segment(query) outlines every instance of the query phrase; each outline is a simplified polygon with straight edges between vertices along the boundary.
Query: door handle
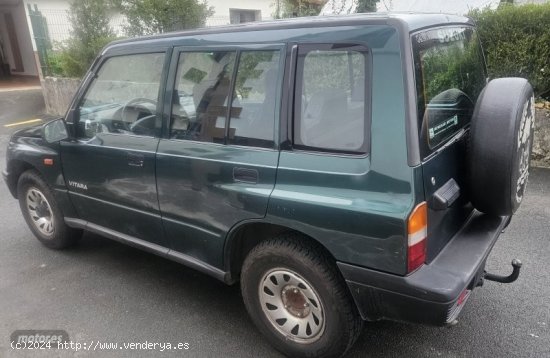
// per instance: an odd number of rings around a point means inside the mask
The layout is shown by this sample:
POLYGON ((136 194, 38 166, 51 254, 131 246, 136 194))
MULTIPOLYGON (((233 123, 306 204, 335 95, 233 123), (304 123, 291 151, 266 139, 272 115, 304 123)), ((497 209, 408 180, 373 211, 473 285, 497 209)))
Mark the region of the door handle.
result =
POLYGON ((144 165, 145 156, 140 154, 129 154, 128 157, 128 165, 134 167, 143 167, 144 165))
POLYGON ((259 175, 258 171, 254 169, 243 168, 235 167, 233 170, 233 177, 234 181, 239 182, 243 182, 256 184, 258 183, 259 175))
POLYGON ((454 179, 450 178, 452 179, 449 180, 435 192, 433 193, 431 201, 431 208, 434 210, 444 210, 448 208, 459 198, 460 194, 460 188, 454 179))

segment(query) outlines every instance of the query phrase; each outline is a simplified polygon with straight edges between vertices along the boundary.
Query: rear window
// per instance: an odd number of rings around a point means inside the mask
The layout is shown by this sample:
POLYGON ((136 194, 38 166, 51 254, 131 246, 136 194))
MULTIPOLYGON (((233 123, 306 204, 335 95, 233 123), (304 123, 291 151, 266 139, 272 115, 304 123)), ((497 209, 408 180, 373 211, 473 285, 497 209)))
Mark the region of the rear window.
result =
POLYGON ((425 156, 429 155, 431 151, 442 144, 470 122, 476 100, 486 83, 486 77, 485 64, 479 41, 474 30, 468 27, 447 27, 420 32, 412 37, 415 62, 416 80, 418 99, 418 117, 420 121, 420 135, 425 156))
POLYGON ((298 75, 296 87, 295 130, 294 142, 295 146, 310 150, 356 154, 362 154, 367 152, 366 117, 367 79, 368 51, 366 47, 350 44, 304 44, 298 47, 298 75))

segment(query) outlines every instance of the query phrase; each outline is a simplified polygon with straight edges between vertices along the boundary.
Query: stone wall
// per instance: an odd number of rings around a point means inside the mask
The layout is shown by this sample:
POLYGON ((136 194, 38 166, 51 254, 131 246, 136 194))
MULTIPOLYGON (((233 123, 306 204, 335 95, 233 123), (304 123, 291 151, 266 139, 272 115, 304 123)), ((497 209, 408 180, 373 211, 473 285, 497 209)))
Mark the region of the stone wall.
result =
POLYGON ((71 102, 74 95, 77 91, 80 84, 80 79, 47 77, 41 81, 46 108, 46 113, 53 115, 57 115, 64 116, 71 102))
MULTIPOLYGON (((91 96, 94 101, 99 103, 103 102, 108 103, 115 101, 124 102, 130 99, 139 97, 150 98, 157 98, 159 85, 152 83, 136 83, 125 81, 97 81, 94 86, 94 90, 91 96)), ((41 82, 46 106, 46 113, 53 115, 64 115, 70 105, 74 95, 77 91, 80 84, 80 79, 47 77, 41 82)))
POLYGON ((550 168, 550 103, 548 103, 545 109, 543 106, 539 106, 536 111, 535 128, 535 134, 532 157, 532 165, 535 166, 546 167, 550 168))

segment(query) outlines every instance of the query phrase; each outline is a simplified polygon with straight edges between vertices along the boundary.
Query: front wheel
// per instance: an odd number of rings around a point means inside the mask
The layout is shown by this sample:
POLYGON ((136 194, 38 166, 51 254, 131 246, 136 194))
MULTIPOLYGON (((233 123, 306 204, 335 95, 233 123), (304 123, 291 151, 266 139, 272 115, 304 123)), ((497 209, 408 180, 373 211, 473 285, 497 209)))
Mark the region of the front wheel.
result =
POLYGON ((65 224, 63 215, 49 187, 35 170, 29 170, 20 175, 17 188, 19 202, 22 213, 30 229, 40 242, 46 246, 53 249, 62 249, 75 243, 82 236, 82 231, 70 228, 65 224))
POLYGON ((341 356, 353 345, 361 330, 362 322, 346 286, 335 265, 324 252, 314 245, 307 244, 304 237, 293 234, 285 234, 274 239, 261 243, 251 251, 245 260, 241 275, 241 290, 246 307, 253 321, 259 329, 277 349, 291 357, 330 357, 341 356))

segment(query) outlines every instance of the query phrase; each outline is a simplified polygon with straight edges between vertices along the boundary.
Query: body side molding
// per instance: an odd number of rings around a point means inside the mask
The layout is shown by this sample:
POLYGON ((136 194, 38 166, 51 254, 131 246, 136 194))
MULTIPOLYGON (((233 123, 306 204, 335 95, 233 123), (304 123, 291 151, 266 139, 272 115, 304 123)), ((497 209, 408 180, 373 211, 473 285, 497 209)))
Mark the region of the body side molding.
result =
POLYGON ((64 220, 67 225, 73 228, 83 229, 107 238, 130 246, 135 247, 154 254, 182 264, 186 266, 211 276, 227 284, 232 284, 229 273, 221 270, 193 257, 150 242, 133 237, 80 219, 65 217, 64 220))

